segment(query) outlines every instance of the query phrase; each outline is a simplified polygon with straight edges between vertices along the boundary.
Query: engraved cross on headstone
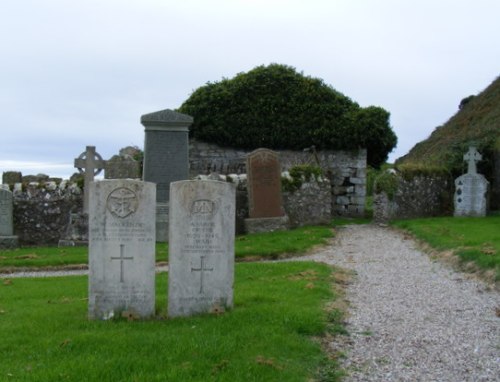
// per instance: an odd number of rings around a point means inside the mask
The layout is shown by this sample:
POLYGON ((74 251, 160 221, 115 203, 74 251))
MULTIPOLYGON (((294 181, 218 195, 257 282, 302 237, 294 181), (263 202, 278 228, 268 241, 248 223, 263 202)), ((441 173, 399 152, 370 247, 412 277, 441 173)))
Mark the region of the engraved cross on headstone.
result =
POLYGON ((90 182, 94 181, 94 176, 99 174, 103 170, 105 166, 105 162, 99 154, 95 150, 95 146, 86 146, 86 151, 82 153, 79 157, 74 160, 74 167, 77 168, 80 173, 84 174, 84 201, 83 212, 88 214, 89 198, 89 193, 88 191, 90 182))
POLYGON ((204 278, 204 272, 211 271, 213 271, 213 268, 207 268, 204 260, 205 258, 205 256, 201 256, 201 263, 200 268, 191 268, 191 272, 200 272, 200 288, 199 293, 202 294, 203 292, 203 288, 204 282, 203 284, 204 278))
POLYGON ((133 257, 125 257, 124 254, 125 250, 125 246, 124 244, 120 244, 120 257, 111 257, 111 260, 120 260, 120 282, 123 283, 124 281, 124 260, 133 260, 133 257))
POLYGON ((481 160, 482 160, 482 155, 477 151, 475 147, 471 146, 470 146, 468 152, 463 156, 464 161, 468 162, 468 174, 477 174, 476 163, 477 162, 481 160))

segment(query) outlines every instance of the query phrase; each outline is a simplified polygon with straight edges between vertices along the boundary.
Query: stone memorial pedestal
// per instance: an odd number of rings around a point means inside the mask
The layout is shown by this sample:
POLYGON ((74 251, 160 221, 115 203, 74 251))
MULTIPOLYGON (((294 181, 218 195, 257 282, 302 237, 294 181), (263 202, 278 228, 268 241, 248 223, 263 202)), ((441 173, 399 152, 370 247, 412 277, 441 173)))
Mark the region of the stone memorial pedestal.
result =
POLYGON ((106 180, 90 183, 89 219, 89 319, 108 319, 122 315, 144 318, 154 315, 155 308, 155 184, 133 180, 106 180))
POLYGON ((168 213, 164 213, 168 208, 170 183, 176 181, 187 180, 189 176, 188 145, 188 137, 189 127, 193 121, 193 117, 167 109, 141 116, 141 123, 145 129, 144 159, 143 166, 143 180, 156 183, 157 213, 157 222, 156 237, 157 241, 164 242, 168 241, 168 213))
POLYGON ((235 209, 235 185, 226 182, 197 180, 175 182, 170 185, 170 221, 176 223, 169 226, 169 272, 168 313, 169 317, 186 316, 202 313, 219 313, 233 307, 234 255, 235 209))

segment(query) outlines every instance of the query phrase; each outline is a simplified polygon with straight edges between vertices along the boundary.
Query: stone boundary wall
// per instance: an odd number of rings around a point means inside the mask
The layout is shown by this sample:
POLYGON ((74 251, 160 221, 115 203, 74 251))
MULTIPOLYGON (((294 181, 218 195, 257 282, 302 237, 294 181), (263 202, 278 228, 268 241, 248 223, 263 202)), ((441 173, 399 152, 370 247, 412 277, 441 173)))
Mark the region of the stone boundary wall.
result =
POLYGON ((416 176, 410 180, 405 180, 401 175, 397 174, 397 190, 391 201, 385 192, 374 195, 373 202, 373 218, 375 222, 385 222, 395 219, 407 219, 450 215, 453 210, 453 182, 450 178, 442 176, 416 176))
POLYGON ((13 194, 13 205, 14 234, 18 236, 20 245, 50 245, 57 244, 60 239, 64 237, 69 223, 71 213, 81 212, 83 204, 83 191, 74 183, 70 183, 67 181, 62 181, 59 185, 54 182, 39 183, 35 182, 25 185, 18 183, 14 185, 13 194))
MULTIPOLYGON (((319 164, 331 182, 332 201, 331 210, 333 215, 355 217, 364 216, 364 212, 366 192, 366 169, 367 165, 365 149, 351 151, 334 151, 330 150, 318 151, 315 155, 311 152, 286 150, 274 150, 279 153, 282 171, 286 171, 295 165, 304 164, 319 164)), ((190 178, 202 174, 209 174, 215 172, 221 174, 246 174, 246 155, 253 150, 243 150, 221 147, 217 145, 190 139, 189 152, 190 178)))

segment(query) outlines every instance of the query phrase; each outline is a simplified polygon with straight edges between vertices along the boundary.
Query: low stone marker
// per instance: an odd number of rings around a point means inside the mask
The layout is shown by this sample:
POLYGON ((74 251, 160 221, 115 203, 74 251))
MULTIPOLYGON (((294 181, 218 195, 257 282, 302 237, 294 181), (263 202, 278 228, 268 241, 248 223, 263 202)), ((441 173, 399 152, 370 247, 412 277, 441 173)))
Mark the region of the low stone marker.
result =
POLYGON ((7 189, 2 187, 0 190, 0 248, 14 248, 18 246, 18 237, 13 234, 13 196, 11 191, 7 189))
POLYGON ((235 209, 235 186, 230 183, 206 180, 180 181, 171 183, 170 190, 169 262, 168 316, 172 317, 188 316, 200 313, 220 313, 233 306, 234 256, 235 209))
POLYGON ((464 161, 468 162, 468 172, 455 180, 454 211, 454 216, 471 216, 481 217, 486 215, 488 207, 487 198, 489 183, 483 175, 477 173, 476 162, 482 160, 481 154, 477 151, 475 147, 470 147, 468 152, 464 156, 464 161))
POLYGON ((153 183, 126 179, 128 180, 106 180, 90 183, 89 237, 89 319, 108 319, 124 314, 140 318, 147 318, 155 313, 155 214, 156 188, 153 183))
POLYGON ((281 168, 277 152, 268 149, 260 148, 248 154, 246 163, 248 181, 249 217, 245 222, 247 232, 262 232, 278 230, 287 228, 288 222, 283 205, 283 201, 281 189, 281 168))
POLYGON ((75 159, 74 163, 74 167, 78 169, 80 173, 84 174, 84 197, 83 212, 88 214, 89 198, 89 184, 94 180, 94 176, 99 174, 103 170, 105 166, 105 162, 99 154, 95 150, 95 146, 86 146, 86 152, 81 153, 79 157, 75 159))

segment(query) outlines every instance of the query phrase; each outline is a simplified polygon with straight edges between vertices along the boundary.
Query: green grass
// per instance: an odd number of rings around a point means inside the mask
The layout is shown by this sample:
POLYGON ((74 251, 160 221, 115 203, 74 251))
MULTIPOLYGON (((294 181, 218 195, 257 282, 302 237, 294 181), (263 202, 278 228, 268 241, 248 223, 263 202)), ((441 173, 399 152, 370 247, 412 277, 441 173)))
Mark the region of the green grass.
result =
POLYGON ((323 226, 309 226, 287 231, 280 231, 265 233, 243 235, 235 238, 235 254, 236 258, 253 258, 257 257, 268 258, 276 258, 284 255, 297 254, 303 253, 315 246, 327 243, 327 239, 332 237, 333 233, 331 227, 323 226))
POLYGON ((496 281, 500 281, 500 216, 496 215, 482 218, 470 218, 448 217, 432 218, 397 221, 392 223, 392 225, 407 230, 420 239, 426 242, 438 250, 453 250, 463 263, 472 262, 478 266, 481 270, 491 270, 496 272, 496 281))
MULTIPOLYGON (((282 255, 297 254, 303 253, 317 245, 326 244, 327 239, 333 235, 331 227, 325 226, 300 227, 294 230, 238 236, 235 241, 235 255, 237 259, 252 258, 276 258, 282 255)), ((27 247, 13 250, 0 250, 0 269, 12 267, 55 267, 68 266, 88 263, 88 252, 87 247, 27 247)), ((168 244, 162 243, 156 243, 156 261, 168 261, 168 244)))
POLYGON ((332 270, 328 266, 307 262, 294 263, 246 263, 236 265, 235 302, 234 309, 222 315, 207 315, 190 318, 165 319, 167 279, 166 273, 157 275, 157 318, 147 321, 87 321, 87 277, 73 277, 18 279, 0 283, 0 326, 3 330, 0 345, 0 381, 261 381, 305 381, 315 377, 321 380, 336 381, 339 374, 337 367, 322 351, 319 341, 312 339, 328 332, 329 318, 324 306, 335 298, 332 293, 332 270))

